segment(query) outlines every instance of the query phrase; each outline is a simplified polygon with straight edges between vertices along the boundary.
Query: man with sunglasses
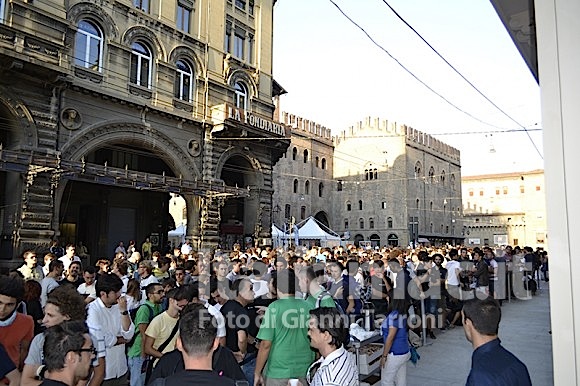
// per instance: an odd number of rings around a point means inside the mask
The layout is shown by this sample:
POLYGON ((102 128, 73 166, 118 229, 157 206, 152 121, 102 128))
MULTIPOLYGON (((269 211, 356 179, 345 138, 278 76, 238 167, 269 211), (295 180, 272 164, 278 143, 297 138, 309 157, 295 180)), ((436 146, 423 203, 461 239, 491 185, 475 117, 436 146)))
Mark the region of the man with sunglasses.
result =
POLYGON ((145 289, 147 296, 147 300, 138 309, 134 319, 135 329, 135 335, 131 342, 128 343, 129 349, 127 354, 128 358, 128 363, 130 371, 130 386, 143 386, 145 382, 145 375, 143 371, 143 365, 146 359, 146 354, 144 348, 144 341, 143 337, 147 328, 155 316, 159 315, 162 311, 161 305, 165 296, 165 292, 162 285, 158 283, 153 283, 148 285, 145 289))
POLYGON ((145 354, 150 355, 157 361, 164 353, 172 351, 175 347, 175 343, 177 339, 177 334, 174 329, 178 322, 182 310, 191 300, 191 291, 185 286, 172 289, 165 294, 169 300, 168 309, 157 316, 150 323, 145 331, 143 347, 145 354), (167 340, 168 342, 162 350, 160 348, 167 340))
POLYGON ((53 326, 46 331, 44 344, 45 378, 41 385, 44 386, 75 386, 79 381, 87 379, 90 373, 91 364, 96 355, 96 350, 89 335, 86 325, 81 321, 67 321, 57 325, 53 326))

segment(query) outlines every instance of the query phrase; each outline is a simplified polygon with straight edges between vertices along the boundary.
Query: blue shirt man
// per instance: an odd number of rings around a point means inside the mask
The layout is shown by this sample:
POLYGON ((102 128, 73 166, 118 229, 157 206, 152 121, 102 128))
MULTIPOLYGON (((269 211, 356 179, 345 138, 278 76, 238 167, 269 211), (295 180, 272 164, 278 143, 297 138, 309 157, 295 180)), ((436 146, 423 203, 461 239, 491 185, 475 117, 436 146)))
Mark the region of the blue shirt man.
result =
POLYGON ((466 386, 528 386, 532 385, 529 373, 524 363, 502 346, 498 336, 499 324, 501 317, 501 310, 497 301, 492 298, 481 300, 476 297, 464 303, 462 313, 464 330, 467 340, 472 343, 474 350, 472 357, 472 363, 471 370, 466 382, 466 386))

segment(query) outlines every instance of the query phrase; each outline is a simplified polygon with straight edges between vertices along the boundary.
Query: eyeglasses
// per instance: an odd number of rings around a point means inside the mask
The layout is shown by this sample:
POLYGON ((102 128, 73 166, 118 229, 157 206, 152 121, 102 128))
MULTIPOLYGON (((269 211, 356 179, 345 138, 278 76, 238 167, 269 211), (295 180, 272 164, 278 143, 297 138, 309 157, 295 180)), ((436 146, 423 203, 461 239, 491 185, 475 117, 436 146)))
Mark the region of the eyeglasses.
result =
POLYGON ((95 355, 95 357, 97 353, 97 349, 94 347, 91 347, 87 348, 82 348, 74 351, 77 352, 88 352, 92 355, 95 355))

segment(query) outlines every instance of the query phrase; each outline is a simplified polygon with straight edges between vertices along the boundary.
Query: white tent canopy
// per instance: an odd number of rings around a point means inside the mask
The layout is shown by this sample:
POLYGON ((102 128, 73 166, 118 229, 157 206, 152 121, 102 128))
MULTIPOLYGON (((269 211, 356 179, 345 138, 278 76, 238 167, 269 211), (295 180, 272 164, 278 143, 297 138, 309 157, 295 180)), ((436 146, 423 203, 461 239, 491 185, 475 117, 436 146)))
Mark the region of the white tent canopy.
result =
POLYGON ((187 228, 186 224, 181 224, 174 230, 168 232, 168 239, 176 246, 181 244, 186 241, 185 240, 185 236, 187 229, 187 228))
POLYGON ((298 230, 298 235, 300 240, 320 240, 320 245, 324 247, 329 247, 339 245, 341 240, 340 236, 314 218, 311 216, 297 224, 298 230))

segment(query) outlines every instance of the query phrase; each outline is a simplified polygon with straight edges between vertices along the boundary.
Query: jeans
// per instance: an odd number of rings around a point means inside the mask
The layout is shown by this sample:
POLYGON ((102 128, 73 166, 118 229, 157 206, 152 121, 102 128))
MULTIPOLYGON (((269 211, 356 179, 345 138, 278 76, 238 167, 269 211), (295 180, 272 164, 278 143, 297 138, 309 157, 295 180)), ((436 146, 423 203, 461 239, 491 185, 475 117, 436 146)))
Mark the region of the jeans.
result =
POLYGON ((145 360, 141 355, 136 357, 128 357, 128 365, 130 373, 130 386, 144 386, 145 380, 145 373, 141 372, 143 364, 145 360))
POLYGON ((241 367, 250 385, 254 385, 254 373, 256 365, 256 355, 257 354, 254 353, 250 354, 246 354, 246 358, 251 355, 253 358, 243 365, 241 367))
POLYGON ((408 353, 400 355, 394 355, 393 353, 389 353, 386 362, 385 366, 381 370, 381 386, 406 385, 406 367, 411 355, 409 351, 408 353))

